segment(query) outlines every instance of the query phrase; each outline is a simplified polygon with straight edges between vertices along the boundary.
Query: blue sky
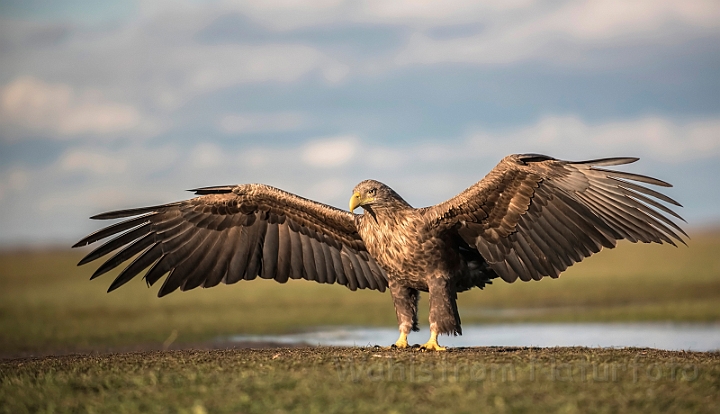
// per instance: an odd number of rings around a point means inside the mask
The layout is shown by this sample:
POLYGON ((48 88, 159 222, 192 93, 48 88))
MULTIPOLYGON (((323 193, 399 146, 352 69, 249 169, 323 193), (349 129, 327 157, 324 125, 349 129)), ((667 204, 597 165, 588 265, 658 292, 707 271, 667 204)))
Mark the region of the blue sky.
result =
POLYGON ((639 156, 641 161, 627 169, 659 177, 676 185, 667 192, 686 206, 681 211, 693 228, 720 222, 720 80, 720 4, 716 0, 564 1, 508 0, 471 1, 285 0, 274 2, 184 1, 44 1, 0 2, 0 245, 68 243, 97 227, 86 217, 105 210, 173 201, 188 197, 187 188, 234 183, 262 182, 343 208, 355 183, 371 177, 389 184, 415 206, 434 204, 456 194, 479 179, 506 154, 536 151, 568 160, 612 156, 639 156))

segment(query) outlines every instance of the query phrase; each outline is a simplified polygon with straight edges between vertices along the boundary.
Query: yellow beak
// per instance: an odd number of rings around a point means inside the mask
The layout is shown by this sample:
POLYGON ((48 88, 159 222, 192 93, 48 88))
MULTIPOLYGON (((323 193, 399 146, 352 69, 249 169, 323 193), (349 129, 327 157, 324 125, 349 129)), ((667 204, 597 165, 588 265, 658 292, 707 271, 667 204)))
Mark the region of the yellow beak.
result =
POLYGON ((349 201, 349 208, 350 212, 352 212, 358 207, 361 205, 361 201, 360 194, 359 192, 355 192, 352 196, 349 201))

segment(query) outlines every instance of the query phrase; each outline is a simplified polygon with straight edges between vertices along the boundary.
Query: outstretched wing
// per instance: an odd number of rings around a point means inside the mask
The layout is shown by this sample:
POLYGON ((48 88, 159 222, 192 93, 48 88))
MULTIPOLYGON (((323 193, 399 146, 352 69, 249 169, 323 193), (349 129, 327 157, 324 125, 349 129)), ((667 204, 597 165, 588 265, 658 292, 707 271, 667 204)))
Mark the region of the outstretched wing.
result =
POLYGON ((600 167, 634 163, 638 158, 611 158, 577 162, 564 161, 537 154, 524 154, 507 156, 482 180, 446 202, 427 208, 426 214, 433 218, 435 224, 456 232, 471 246, 475 246, 493 270, 506 281, 512 282, 519 278, 524 281, 538 280, 545 276, 557 277, 568 267, 599 251, 602 247, 613 248, 619 239, 626 239, 632 242, 685 243, 678 234, 688 235, 665 214, 683 220, 680 216, 659 201, 680 206, 676 201, 637 182, 665 187, 672 185, 650 177, 605 169, 600 167))
POLYGON ((315 280, 320 283, 339 283, 353 290, 367 288, 384 291, 387 286, 387 275, 368 254, 355 228, 353 214, 264 185, 250 184, 236 186, 210 187, 194 190, 199 196, 189 200, 157 206, 110 212, 91 217, 95 219, 129 218, 85 237, 72 247, 84 246, 106 238, 111 239, 82 258, 79 266, 97 259, 123 247, 96 270, 92 278, 98 277, 134 257, 134 261, 125 267, 110 286, 109 291, 116 289, 149 267, 144 277, 150 286, 168 274, 157 296, 163 296, 179 288, 184 291, 200 286, 211 287, 222 282, 228 284, 259 277, 284 283, 289 279, 315 280))

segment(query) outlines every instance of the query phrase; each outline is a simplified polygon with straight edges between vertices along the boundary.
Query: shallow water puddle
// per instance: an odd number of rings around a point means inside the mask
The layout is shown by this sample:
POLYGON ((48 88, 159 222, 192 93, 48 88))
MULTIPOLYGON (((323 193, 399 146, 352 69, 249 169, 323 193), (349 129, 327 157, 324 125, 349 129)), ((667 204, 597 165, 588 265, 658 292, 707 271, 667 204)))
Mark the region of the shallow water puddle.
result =
MULTIPOLYGON (((720 324, 675 324, 643 323, 621 324, 616 323, 558 324, 503 324, 463 326, 463 335, 455 337, 441 336, 440 344, 453 347, 484 346, 531 346, 544 347, 567 346, 603 347, 645 347, 668 350, 682 350, 705 351, 720 350, 720 324)), ((240 335, 231 337, 230 340, 241 342, 270 342, 286 344, 299 344, 337 346, 355 346, 390 345, 397 339, 397 330, 393 328, 370 328, 332 327, 304 333, 281 335, 240 335)), ((424 343, 430 334, 426 328, 409 336, 409 343, 424 343)))

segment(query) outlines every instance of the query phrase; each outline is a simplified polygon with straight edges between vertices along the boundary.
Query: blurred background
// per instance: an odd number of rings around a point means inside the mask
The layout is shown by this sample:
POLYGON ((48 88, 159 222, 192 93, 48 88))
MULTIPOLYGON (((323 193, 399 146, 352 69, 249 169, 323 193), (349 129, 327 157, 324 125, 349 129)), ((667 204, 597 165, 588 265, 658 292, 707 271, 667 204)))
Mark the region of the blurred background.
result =
POLYGON ((504 154, 535 151, 566 159, 637 155, 643 160, 629 170, 656 176, 676 185, 667 193, 680 201, 691 228, 720 222, 720 45, 720 4, 715 0, 662 1, 537 1, 533 0, 447 1, 324 0, 310 1, 159 1, 3 0, 0 9, 0 247, 67 245, 97 227, 88 217, 104 210, 166 202, 189 197, 186 188, 258 181, 343 208, 355 183, 370 177, 388 183, 416 207, 440 202, 479 180, 504 154))

